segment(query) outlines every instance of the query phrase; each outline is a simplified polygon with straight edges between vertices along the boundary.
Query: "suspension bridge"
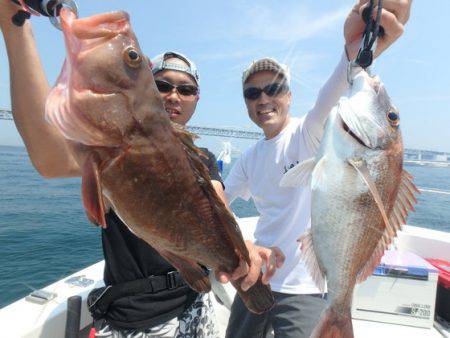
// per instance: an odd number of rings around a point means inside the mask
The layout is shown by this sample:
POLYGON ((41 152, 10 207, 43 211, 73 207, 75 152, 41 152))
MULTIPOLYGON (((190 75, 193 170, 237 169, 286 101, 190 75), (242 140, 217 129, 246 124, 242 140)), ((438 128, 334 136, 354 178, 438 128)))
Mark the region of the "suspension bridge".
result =
MULTIPOLYGON (((411 149, 405 149, 404 156, 405 154, 405 163, 416 165, 426 165, 447 167, 450 166, 450 153, 411 149)), ((198 126, 192 125, 187 127, 188 130, 198 135, 228 137, 231 138, 252 139, 257 140, 264 136, 262 132, 252 131, 236 128, 229 127, 225 128, 212 127, 198 126)), ((0 109, 0 120, 13 120, 11 111, 6 109, 0 109)), ((450 191, 428 188, 419 188, 420 191, 425 192, 442 194, 446 195, 450 195, 450 191)), ((231 152, 235 152, 237 151, 230 145, 231 152)))
MULTIPOLYGON (((186 129, 196 134, 206 136, 215 136, 231 138, 250 139, 257 140, 263 137, 263 133, 258 131, 244 130, 246 129, 231 127, 212 127, 193 125, 189 125, 186 129)), ((404 153, 405 157, 405 163, 421 165, 444 166, 442 167, 450 166, 450 153, 413 149, 405 149, 404 153)), ((0 120, 13 120, 11 111, 8 109, 0 109, 0 120)))
MULTIPOLYGON (((232 138, 251 139, 257 140, 264 136, 262 132, 254 131, 231 127, 211 127, 192 125, 188 125, 187 129, 192 132, 199 135, 210 136, 216 136, 232 138)), ((12 114, 10 110, 6 109, 0 109, 0 120, 13 120, 12 114)))

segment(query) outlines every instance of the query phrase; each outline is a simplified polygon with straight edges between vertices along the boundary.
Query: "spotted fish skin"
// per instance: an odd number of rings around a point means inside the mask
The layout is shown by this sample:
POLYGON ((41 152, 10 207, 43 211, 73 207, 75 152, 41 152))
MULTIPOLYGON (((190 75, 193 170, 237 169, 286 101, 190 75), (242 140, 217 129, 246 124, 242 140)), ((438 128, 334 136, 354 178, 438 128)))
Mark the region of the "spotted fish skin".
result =
MULTIPOLYGON (((152 246, 181 273, 186 282, 197 292, 208 292, 211 288, 209 277, 205 274, 203 266, 231 274, 239 265, 240 259, 250 265, 250 258, 241 233, 235 219, 213 189, 208 170, 201 160, 204 155, 193 143, 193 136, 182 127, 171 123, 155 84, 149 59, 145 57, 131 28, 128 14, 121 12, 106 13, 78 20, 69 10, 61 9, 61 20, 67 51, 66 60, 61 73, 47 100, 46 109, 46 119, 63 134, 72 148, 82 171, 82 194, 84 207, 90 221, 106 228, 105 213, 111 207, 132 232, 152 246)), ((246 292, 241 287, 242 278, 232 283, 251 312, 261 313, 271 308, 274 302, 270 287, 262 283, 260 274, 259 280, 246 292)))

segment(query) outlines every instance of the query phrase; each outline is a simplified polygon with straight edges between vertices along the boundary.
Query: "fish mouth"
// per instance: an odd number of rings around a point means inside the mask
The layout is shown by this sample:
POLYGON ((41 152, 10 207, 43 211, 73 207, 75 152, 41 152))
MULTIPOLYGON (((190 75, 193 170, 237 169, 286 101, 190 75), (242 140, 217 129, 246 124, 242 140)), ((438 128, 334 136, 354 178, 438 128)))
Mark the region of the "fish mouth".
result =
POLYGON ((73 12, 65 8, 61 9, 61 16, 63 31, 67 32, 70 31, 79 39, 85 39, 110 38, 116 35, 126 33, 130 30, 129 19, 129 15, 123 11, 100 14, 85 18, 78 19, 73 12))
POLYGON ((341 119, 343 130, 348 134, 361 145, 367 148, 370 148, 352 131, 344 121, 345 120, 341 119))

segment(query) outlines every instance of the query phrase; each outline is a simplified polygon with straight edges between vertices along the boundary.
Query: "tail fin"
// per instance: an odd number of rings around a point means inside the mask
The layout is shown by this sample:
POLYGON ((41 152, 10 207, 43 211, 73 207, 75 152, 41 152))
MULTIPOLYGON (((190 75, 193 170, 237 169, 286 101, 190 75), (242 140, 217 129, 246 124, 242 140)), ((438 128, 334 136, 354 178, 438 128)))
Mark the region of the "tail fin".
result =
POLYGON ((251 288, 244 292, 240 286, 243 278, 239 279, 236 281, 232 282, 242 300, 248 309, 252 312, 256 314, 260 314, 265 312, 271 309, 274 305, 275 300, 271 290, 270 286, 262 283, 262 273, 258 280, 251 288))
POLYGON ((310 338, 354 338, 350 309, 349 309, 343 313, 341 311, 337 312, 333 307, 329 307, 322 314, 319 322, 312 333, 310 338))

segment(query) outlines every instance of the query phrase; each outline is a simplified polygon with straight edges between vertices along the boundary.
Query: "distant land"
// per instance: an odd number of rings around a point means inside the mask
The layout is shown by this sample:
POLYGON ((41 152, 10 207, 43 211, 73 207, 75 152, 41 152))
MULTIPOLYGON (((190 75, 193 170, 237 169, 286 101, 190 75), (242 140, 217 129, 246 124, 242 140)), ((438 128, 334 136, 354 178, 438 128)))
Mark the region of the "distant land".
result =
MULTIPOLYGON (((450 153, 434 151, 427 150, 415 149, 406 148, 404 151, 404 158, 406 162, 441 162, 450 163, 450 153)), ((4 145, 0 144, 0 147, 5 148, 16 148, 25 149, 24 145, 4 145)), ((234 149, 231 155, 239 155, 234 149)), ((231 156, 234 157, 236 156, 231 156)))
MULTIPOLYGON (((188 126, 188 129, 195 134, 206 136, 213 136, 227 138, 237 138, 251 140, 251 139, 256 140, 264 136, 261 131, 230 127, 220 127, 198 126, 188 126)), ((421 149, 405 148, 405 160, 414 161, 427 161, 450 162, 450 153, 446 152, 421 149)), ((7 120, 11 121, 13 120, 11 112, 9 109, 4 109, 0 108, 0 120, 7 120)), ((22 145, 0 144, 0 146, 24 146, 22 145)), ((2 142, 1 138, 0 142, 2 142)))

